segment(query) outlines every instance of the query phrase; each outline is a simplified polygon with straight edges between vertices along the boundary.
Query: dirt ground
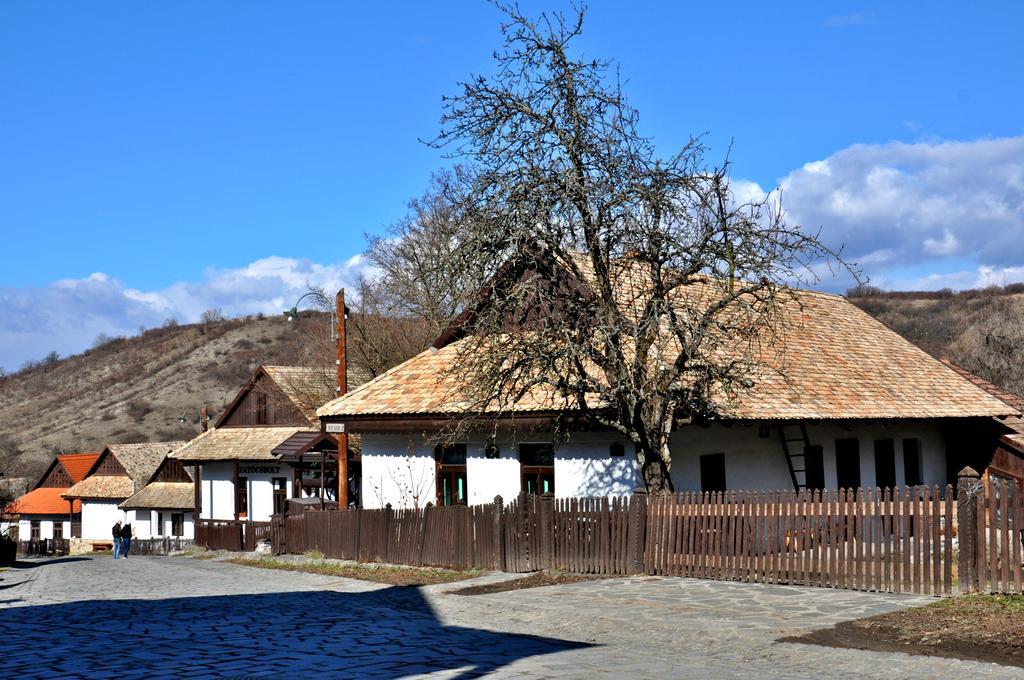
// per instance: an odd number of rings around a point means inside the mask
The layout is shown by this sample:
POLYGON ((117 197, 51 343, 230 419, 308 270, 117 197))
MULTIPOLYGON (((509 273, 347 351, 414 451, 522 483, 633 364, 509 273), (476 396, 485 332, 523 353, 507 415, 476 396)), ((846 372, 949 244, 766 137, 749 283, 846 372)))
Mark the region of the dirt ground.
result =
POLYGON ((453 582, 473 578, 482 574, 477 570, 460 571, 436 568, 361 564, 332 560, 313 560, 300 562, 271 559, 232 558, 224 561, 245 566, 290 571, 296 571, 358 579, 399 586, 419 586, 453 582))
POLYGON ((945 599, 927 606, 845 622, 801 636, 785 638, 781 641, 823 645, 833 647, 879 651, 895 651, 913 654, 973 660, 1024 667, 1024 595, 969 595, 945 599))
POLYGON ((553 585, 559 585, 587 581, 606 577, 594 575, 569 574, 552 572, 536 572, 527 576, 496 583, 465 587, 445 592, 449 594, 466 595, 476 595, 496 593, 553 585))

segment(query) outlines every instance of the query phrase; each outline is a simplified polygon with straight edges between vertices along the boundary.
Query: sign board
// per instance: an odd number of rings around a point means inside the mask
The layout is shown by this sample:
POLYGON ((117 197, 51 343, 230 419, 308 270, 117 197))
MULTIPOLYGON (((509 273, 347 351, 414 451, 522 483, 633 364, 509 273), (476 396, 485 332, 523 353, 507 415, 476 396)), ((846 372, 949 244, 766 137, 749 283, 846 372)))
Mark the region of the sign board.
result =
POLYGON ((325 429, 327 433, 345 433, 345 428, 344 423, 328 422, 330 423, 326 423, 326 427, 325 429))
POLYGON ((239 474, 276 474, 280 473, 280 465, 270 463, 272 464, 243 464, 239 465, 239 474))

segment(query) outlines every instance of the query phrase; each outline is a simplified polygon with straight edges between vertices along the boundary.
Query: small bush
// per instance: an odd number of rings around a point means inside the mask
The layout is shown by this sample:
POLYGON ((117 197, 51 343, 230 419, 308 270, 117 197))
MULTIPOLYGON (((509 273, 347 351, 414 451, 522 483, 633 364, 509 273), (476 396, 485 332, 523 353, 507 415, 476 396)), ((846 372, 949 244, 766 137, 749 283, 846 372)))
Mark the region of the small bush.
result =
POLYGON ((137 398, 128 402, 126 406, 126 414, 136 422, 142 422, 146 415, 153 411, 153 407, 150 402, 142 398, 137 398))

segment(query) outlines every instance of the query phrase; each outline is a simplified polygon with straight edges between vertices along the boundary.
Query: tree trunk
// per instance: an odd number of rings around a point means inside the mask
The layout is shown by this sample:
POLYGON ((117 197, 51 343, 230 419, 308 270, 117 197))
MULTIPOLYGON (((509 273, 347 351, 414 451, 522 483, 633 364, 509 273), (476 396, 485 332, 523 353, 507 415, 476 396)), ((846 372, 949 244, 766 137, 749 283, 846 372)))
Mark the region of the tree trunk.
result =
POLYGON ((671 493, 673 490, 669 467, 666 461, 656 453, 643 456, 643 462, 641 465, 641 473, 643 476, 647 491, 651 495, 671 493))

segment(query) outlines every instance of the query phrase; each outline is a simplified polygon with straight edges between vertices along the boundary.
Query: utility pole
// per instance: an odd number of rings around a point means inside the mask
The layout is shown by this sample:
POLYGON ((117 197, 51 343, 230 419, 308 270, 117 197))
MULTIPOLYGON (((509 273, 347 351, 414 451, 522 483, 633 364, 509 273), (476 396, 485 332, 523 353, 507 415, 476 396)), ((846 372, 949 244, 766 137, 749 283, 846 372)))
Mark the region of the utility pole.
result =
MULTIPOLYGON (((336 349, 337 381, 336 396, 340 397, 347 393, 347 362, 346 329, 347 312, 344 296, 344 289, 340 289, 335 298, 336 311, 335 315, 337 325, 336 332, 337 342, 336 349)), ((347 458, 348 446, 347 432, 340 432, 338 436, 338 509, 346 509, 349 503, 348 492, 348 462, 347 458)))

